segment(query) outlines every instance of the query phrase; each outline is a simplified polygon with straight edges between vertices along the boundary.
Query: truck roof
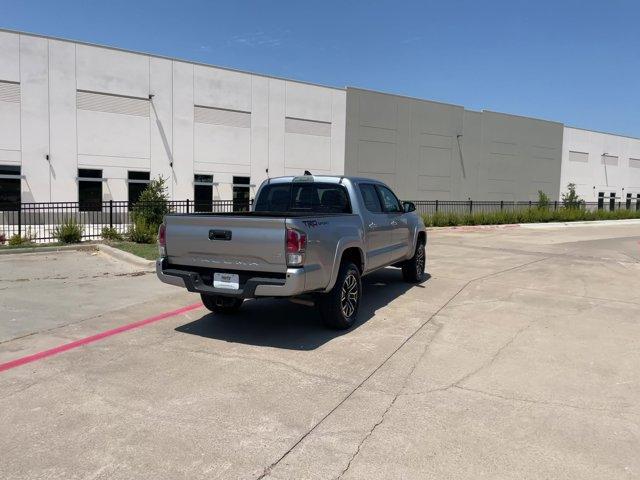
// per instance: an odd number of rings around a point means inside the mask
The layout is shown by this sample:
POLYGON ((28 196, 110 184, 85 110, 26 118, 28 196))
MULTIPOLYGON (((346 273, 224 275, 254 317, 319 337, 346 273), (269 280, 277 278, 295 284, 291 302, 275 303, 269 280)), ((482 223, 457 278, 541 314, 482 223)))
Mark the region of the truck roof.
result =
POLYGON ((340 183, 344 180, 347 180, 353 182, 362 182, 375 183, 384 185, 384 182, 375 179, 360 177, 341 175, 302 175, 300 176, 289 176, 273 177, 265 180, 265 183, 290 183, 296 180, 302 182, 306 181, 311 182, 340 183))

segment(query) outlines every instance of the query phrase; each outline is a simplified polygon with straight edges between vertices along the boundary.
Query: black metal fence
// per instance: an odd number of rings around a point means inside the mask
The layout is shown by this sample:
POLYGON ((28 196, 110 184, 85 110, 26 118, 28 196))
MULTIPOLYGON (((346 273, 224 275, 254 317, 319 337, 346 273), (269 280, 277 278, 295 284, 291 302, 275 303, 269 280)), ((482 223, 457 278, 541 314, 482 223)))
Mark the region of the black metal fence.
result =
MULTIPOLYGON (((108 227, 123 235, 128 232, 133 222, 132 214, 134 210, 133 205, 126 201, 107 201, 96 204, 72 202, 0 204, 0 235, 7 239, 16 234, 36 242, 48 242, 55 241, 55 231, 58 226, 72 219, 83 227, 83 239, 100 239, 104 228, 108 227)), ((513 211, 538 208, 541 204, 531 201, 414 201, 418 214, 453 213, 463 214, 478 212, 486 212, 513 211)), ((227 200, 217 200, 205 203, 195 203, 189 199, 182 201, 170 201, 166 204, 170 213, 219 212, 248 211, 252 202, 227 200)), ((640 200, 635 199, 624 201, 606 201, 584 203, 583 208, 593 211, 598 210, 618 210, 622 209, 640 211, 640 200)), ((563 208, 562 202, 549 202, 546 208, 554 210, 563 208)), ((136 206, 144 207, 139 202, 136 206)))
MULTIPOLYGON (((414 201, 417 212, 423 215, 432 215, 436 213, 446 213, 469 214, 479 212, 487 213, 517 211, 542 207, 552 210, 557 210, 563 208, 563 202, 555 201, 543 205, 535 201, 475 201, 471 200, 463 201, 444 201, 434 200, 432 201, 414 201)), ((629 210, 640 211, 640 200, 636 199, 629 199, 626 201, 611 201, 605 198, 605 201, 595 202, 583 202, 580 207, 590 211, 603 210, 611 211, 620 210, 629 210)))
MULTIPOLYGON (((19 235, 32 241, 39 242, 48 242, 55 241, 55 229, 63 223, 73 220, 83 227, 82 239, 101 239, 103 228, 111 228, 116 232, 123 235, 128 232, 133 222, 134 206, 128 201, 107 201, 99 203, 61 202, 41 203, 0 204, 0 233, 7 240, 14 235, 19 235)), ((248 211, 251 203, 221 200, 203 203, 196 203, 191 200, 167 202, 167 208, 170 213, 219 212, 248 211)), ((141 208, 154 206, 138 202, 134 207, 141 208)))

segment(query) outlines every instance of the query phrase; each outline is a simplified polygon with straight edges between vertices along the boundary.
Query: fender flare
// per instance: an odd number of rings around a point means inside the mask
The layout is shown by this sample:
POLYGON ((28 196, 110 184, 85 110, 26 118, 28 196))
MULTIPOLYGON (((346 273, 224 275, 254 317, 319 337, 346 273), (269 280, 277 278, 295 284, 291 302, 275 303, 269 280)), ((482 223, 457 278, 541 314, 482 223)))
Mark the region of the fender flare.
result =
POLYGON ((366 257, 363 250, 361 239, 357 237, 347 237, 339 240, 336 246, 334 257, 332 270, 328 285, 325 290, 326 293, 333 288, 337 279, 341 263, 342 254, 349 248, 356 248, 358 249, 363 260, 363 272, 366 268, 366 257))
POLYGON ((425 240, 425 246, 426 248, 427 238, 427 233, 425 229, 420 227, 420 225, 416 225, 413 229, 412 238, 412 248, 410 249, 409 256, 406 258, 408 259, 412 258, 415 251, 417 247, 418 240, 420 233, 424 232, 425 240))

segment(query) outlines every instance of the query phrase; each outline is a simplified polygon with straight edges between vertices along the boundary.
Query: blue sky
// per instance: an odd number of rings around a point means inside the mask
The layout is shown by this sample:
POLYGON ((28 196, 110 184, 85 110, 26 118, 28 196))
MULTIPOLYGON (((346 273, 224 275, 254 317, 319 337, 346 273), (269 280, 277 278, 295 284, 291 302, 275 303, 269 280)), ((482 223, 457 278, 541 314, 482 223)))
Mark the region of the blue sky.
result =
POLYGON ((355 86, 458 104, 474 110, 485 109, 561 121, 568 125, 640 137, 640 3, 636 0, 580 1, 576 0, 362 1, 180 1, 30 1, 0 0, 0 27, 108 45, 335 86, 355 86))

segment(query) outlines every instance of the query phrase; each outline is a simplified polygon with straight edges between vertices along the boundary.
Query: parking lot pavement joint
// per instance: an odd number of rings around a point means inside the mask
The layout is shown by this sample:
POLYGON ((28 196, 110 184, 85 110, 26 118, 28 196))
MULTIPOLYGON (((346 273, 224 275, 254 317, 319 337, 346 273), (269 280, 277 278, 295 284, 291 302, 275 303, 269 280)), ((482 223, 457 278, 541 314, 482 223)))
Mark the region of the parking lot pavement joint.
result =
MULTIPOLYGON (((453 302, 454 299, 473 283, 479 281, 547 260, 550 257, 544 257, 532 261, 510 267, 496 272, 492 272, 469 280, 465 283, 437 310, 431 315, 421 324, 403 341, 376 367, 339 402, 321 418, 288 449, 277 459, 265 468, 255 480, 261 480, 270 475, 271 471, 326 420, 330 416, 339 408, 396 354, 424 328, 428 324, 453 302)), ((372 434, 375 429, 375 424, 369 434, 363 439, 362 444, 372 434)), ((395 402, 400 394, 397 394, 391 403, 389 409, 395 402)), ((357 450, 350 461, 352 462, 357 455, 357 450)), ((425 348, 425 353, 428 348, 428 343, 425 348)))

